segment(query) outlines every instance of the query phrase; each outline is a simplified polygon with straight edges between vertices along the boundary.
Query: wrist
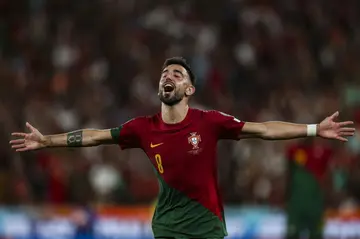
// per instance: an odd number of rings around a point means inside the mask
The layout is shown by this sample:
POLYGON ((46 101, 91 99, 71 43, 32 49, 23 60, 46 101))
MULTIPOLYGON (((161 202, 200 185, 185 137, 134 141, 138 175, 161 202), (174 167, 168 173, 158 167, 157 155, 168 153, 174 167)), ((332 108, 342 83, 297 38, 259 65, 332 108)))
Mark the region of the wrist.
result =
POLYGON ((309 137, 313 137, 318 136, 319 130, 319 124, 308 124, 307 127, 307 136, 309 137))
POLYGON ((49 136, 43 136, 40 141, 41 145, 43 145, 44 148, 52 146, 51 145, 51 137, 49 136))
POLYGON ((317 132, 316 130, 316 136, 319 136, 320 130, 320 124, 316 124, 317 127, 316 128, 317 132))

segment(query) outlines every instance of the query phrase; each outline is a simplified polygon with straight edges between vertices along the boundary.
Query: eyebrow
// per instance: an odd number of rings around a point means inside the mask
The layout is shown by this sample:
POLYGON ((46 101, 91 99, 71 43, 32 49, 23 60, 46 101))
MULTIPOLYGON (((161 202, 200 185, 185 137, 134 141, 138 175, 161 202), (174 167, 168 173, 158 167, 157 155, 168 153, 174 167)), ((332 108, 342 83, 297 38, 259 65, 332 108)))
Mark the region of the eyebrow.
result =
MULTIPOLYGON (((175 70, 177 69, 173 70, 173 71, 182 75, 183 76, 184 76, 183 72, 182 72, 179 70, 175 70)), ((164 69, 162 73, 165 73, 169 71, 168 69, 164 69)))
POLYGON ((183 76, 184 76, 182 72, 179 70, 174 70, 174 72, 181 74, 183 76))

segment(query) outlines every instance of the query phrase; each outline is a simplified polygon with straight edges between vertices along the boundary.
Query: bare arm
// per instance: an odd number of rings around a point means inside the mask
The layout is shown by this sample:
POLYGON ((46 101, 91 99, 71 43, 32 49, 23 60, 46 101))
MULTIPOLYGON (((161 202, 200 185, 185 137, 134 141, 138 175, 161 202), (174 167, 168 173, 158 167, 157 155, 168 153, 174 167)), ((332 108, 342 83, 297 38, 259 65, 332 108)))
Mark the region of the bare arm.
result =
POLYGON ((268 121, 270 122, 256 123, 250 122, 246 122, 243 128, 240 138, 259 138, 267 140, 281 140, 298 138, 307 136, 307 125, 303 124, 297 124, 285 122, 277 121, 268 121))
POLYGON ((13 136, 21 137, 19 139, 11 140, 10 143, 12 146, 12 148, 19 152, 39 149, 49 147, 86 147, 95 146, 103 144, 117 144, 116 140, 111 133, 119 129, 107 129, 103 130, 91 129, 84 129, 66 133, 61 134, 49 135, 43 135, 34 127, 27 122, 26 125, 30 131, 30 133, 12 133, 13 136))
POLYGON ((47 147, 86 147, 97 146, 103 144, 111 144, 115 143, 112 137, 110 129, 99 130, 97 129, 82 129, 71 132, 61 134, 49 135, 44 135, 44 145, 47 147))
POLYGON ((332 115, 326 118, 319 124, 311 125, 313 135, 309 135, 309 125, 303 124, 297 124, 286 122, 274 121, 259 123, 246 122, 239 137, 242 138, 259 138, 269 140, 281 140, 299 138, 309 136, 318 136, 329 139, 334 139, 339 140, 345 142, 347 141, 346 136, 353 136, 356 128, 348 127, 354 123, 350 121, 340 122, 334 122, 339 113, 337 112, 332 115))

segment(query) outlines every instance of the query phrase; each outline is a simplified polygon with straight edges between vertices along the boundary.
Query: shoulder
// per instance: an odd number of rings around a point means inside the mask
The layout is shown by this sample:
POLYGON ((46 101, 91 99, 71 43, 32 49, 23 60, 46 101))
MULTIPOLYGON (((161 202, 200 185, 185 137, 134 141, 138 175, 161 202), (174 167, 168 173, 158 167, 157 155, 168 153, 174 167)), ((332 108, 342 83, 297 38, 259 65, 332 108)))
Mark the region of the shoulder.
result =
POLYGON ((206 120, 210 120, 215 117, 217 117, 220 113, 221 115, 221 112, 216 110, 208 110, 196 109, 192 108, 192 110, 195 116, 201 117, 201 118, 206 120))
POLYGON ((208 122, 213 123, 217 123, 226 121, 230 120, 234 120, 240 122, 242 122, 230 114, 225 113, 221 111, 215 110, 197 110, 199 115, 203 118, 202 119, 208 122))
POLYGON ((191 119, 194 120, 198 120, 202 122, 203 123, 207 123, 211 121, 212 115, 211 117, 212 113, 213 110, 206 110, 195 108, 190 108, 191 112, 191 119))
POLYGON ((153 120, 154 116, 139 116, 141 117, 136 117, 129 120, 124 123, 123 123, 122 127, 129 127, 133 128, 140 127, 144 127, 148 125, 153 120))

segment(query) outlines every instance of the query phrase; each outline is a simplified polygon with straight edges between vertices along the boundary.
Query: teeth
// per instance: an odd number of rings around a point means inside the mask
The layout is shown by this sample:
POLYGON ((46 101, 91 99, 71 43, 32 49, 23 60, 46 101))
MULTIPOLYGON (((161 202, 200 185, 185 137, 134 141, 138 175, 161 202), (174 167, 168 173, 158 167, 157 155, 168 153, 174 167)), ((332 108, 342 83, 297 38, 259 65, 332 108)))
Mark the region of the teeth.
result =
POLYGON ((170 92, 174 90, 174 88, 175 88, 173 84, 169 83, 168 83, 164 84, 163 88, 164 86, 164 91, 166 92, 170 92))

